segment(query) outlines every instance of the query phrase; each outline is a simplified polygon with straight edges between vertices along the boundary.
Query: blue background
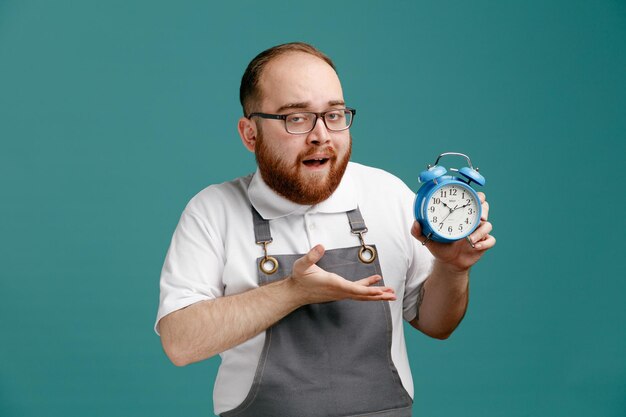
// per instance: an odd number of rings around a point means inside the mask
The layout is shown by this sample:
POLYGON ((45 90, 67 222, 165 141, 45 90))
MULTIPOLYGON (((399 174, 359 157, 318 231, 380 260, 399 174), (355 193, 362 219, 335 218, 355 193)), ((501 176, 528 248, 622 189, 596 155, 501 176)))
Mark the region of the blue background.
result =
POLYGON ((416 388, 416 416, 626 416, 626 327, 624 249, 626 195, 623 184, 626 119, 626 4, 622 1, 447 1, 239 2, 215 4, 201 1, 0 1, 0 412, 0 416, 203 416, 212 415, 212 385, 219 358, 178 369, 168 362, 152 329, 158 302, 158 277, 169 241, 185 203, 203 187, 253 171, 254 157, 242 147, 236 131, 239 79, 251 57, 274 44, 297 40, 309 41, 330 55, 337 64, 347 102, 359 110, 353 128, 355 161, 387 169, 417 191, 417 175, 443 150, 467 152, 485 176, 497 244, 473 270, 470 307, 463 324, 448 341, 434 341, 412 330, 407 339, 416 388))

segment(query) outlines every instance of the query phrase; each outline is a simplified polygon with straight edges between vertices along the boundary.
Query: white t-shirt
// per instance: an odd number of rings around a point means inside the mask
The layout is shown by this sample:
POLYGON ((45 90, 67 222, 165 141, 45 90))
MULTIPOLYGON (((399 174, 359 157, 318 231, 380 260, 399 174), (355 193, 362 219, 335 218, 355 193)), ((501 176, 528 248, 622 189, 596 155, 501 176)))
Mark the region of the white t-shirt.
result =
MULTIPOLYGON (((427 277, 432 267, 433 256, 409 234, 413 221, 414 193, 399 179, 384 171, 350 162, 338 189, 326 200, 314 206, 298 205, 277 194, 264 183, 259 172, 224 183, 207 187, 190 200, 180 219, 163 266, 160 284, 160 301, 155 328, 158 334, 158 321, 167 314, 197 302, 242 292, 258 287, 256 258, 263 256, 263 247, 255 243, 251 203, 263 217, 269 220, 273 242, 268 245, 268 254, 304 254, 317 244, 322 244, 327 250, 360 245, 358 237, 351 233, 346 212, 359 206, 368 230, 364 236, 365 244, 376 244, 385 286, 394 287, 398 300, 390 302, 393 330, 391 356, 406 390, 413 397, 413 385, 404 339, 402 318, 409 321, 415 317, 418 287, 427 277)), ((214 409, 217 414, 233 409, 243 401, 251 387, 265 339, 265 331, 249 340, 220 354, 222 360, 214 386, 214 409)))

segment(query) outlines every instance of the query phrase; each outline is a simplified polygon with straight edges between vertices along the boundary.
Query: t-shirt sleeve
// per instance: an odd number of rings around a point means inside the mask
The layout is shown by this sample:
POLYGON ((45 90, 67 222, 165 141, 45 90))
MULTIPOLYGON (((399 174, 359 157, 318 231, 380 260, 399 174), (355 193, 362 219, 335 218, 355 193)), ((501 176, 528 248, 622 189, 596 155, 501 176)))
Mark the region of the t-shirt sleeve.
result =
MULTIPOLYGON (((405 286, 405 292, 403 302, 403 316, 405 320, 410 321, 416 317, 417 313, 417 301, 419 292, 424 282, 428 277, 432 268, 434 258, 430 252, 424 248, 415 248, 413 260, 407 272, 407 276, 405 286)), ((421 246, 420 242, 416 243, 421 246)))
POLYGON ((160 301, 154 330, 159 334, 158 324, 160 319, 173 312, 200 301, 215 299, 223 295, 223 286, 221 279, 224 266, 224 254, 223 245, 212 227, 199 216, 187 209, 182 214, 174 234, 162 269, 160 281, 160 301))
MULTIPOLYGON (((405 320, 410 321, 416 317, 417 313, 417 301, 420 290, 424 282, 428 277, 432 269, 434 258, 430 251, 409 233, 408 234, 407 246, 409 253, 409 266, 407 270, 405 285, 405 291, 403 301, 403 316, 405 320)), ((407 225, 407 229, 409 232, 414 221, 413 206, 416 195, 409 189, 405 196, 405 202, 403 206, 406 210, 405 216, 407 225)))

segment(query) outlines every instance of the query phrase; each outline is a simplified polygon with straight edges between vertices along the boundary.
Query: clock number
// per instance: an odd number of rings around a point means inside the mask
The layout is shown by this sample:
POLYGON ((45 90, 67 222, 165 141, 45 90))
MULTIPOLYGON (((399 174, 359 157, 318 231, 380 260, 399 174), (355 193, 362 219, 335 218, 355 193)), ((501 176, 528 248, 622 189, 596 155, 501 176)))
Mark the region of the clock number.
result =
POLYGON ((439 231, 441 231, 443 227, 443 222, 439 224, 439 231))
POLYGON ((443 198, 445 198, 447 196, 447 192, 442 190, 441 190, 440 194, 441 193, 440 197, 443 198))
POLYGON ((450 195, 452 196, 456 196, 457 194, 457 190, 455 189, 451 189, 450 191, 450 195))
POLYGON ((466 193, 462 192, 462 199, 465 199, 465 194, 466 193))
POLYGON ((473 209, 472 208, 468 208, 468 214, 471 214, 469 215, 473 214, 473 209))
POLYGON ((463 230, 463 225, 461 224, 458 226, 458 230, 461 231, 463 230))
POLYGON ((433 198, 433 204, 440 204, 440 202, 441 202, 439 198, 433 198))
POLYGON ((466 224, 470 224, 469 219, 470 218, 466 218, 465 221, 466 224))
POLYGON ((434 213, 435 209, 435 208, 436 207, 432 206, 430 207, 429 207, 428 211, 429 209, 429 211, 434 213))
POLYGON ((448 228, 448 232, 451 233, 453 230, 452 226, 449 226, 448 228))
POLYGON ((470 203, 470 199, 467 199, 466 202, 468 203, 465 203, 469 205, 470 203))
POLYGON ((433 222, 436 223, 437 223, 437 218, 435 215, 433 218, 433 222))

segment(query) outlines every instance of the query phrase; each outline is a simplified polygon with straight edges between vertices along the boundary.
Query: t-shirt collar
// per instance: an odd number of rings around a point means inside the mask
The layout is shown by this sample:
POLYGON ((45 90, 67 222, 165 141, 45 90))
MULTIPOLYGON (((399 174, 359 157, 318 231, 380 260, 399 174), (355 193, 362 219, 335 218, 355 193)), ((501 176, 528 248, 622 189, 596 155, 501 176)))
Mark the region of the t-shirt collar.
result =
POLYGON ((350 162, 339 185, 333 194, 327 199, 313 206, 307 205, 301 205, 291 201, 278 194, 265 183, 258 168, 253 176, 248 189, 248 195, 251 203, 263 218, 269 220, 300 213, 333 213, 344 212, 357 208, 357 202, 355 190, 353 184, 352 169, 350 162))

